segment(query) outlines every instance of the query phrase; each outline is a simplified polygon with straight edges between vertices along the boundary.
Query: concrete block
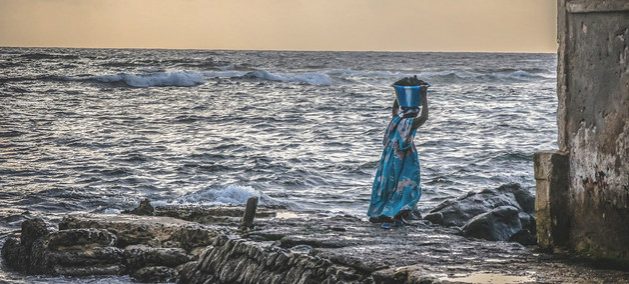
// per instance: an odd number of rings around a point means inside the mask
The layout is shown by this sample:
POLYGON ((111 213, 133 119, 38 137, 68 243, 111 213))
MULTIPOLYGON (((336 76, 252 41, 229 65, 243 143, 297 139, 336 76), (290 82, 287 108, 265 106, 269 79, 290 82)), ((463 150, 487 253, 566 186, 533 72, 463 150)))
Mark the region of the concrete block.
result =
POLYGON ((538 244, 541 248, 548 249, 552 249, 558 247, 565 247, 568 243, 570 220, 569 209, 570 207, 568 195, 569 191, 569 157, 567 153, 559 151, 545 151, 535 153, 534 157, 534 161, 536 185, 536 195, 535 208, 537 232, 538 244))

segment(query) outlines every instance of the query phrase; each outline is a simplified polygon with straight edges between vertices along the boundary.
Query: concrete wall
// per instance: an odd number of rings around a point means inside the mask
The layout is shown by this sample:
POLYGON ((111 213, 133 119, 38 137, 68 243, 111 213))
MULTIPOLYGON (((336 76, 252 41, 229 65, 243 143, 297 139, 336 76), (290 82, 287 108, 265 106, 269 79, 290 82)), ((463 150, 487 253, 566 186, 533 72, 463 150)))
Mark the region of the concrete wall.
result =
POLYGON ((560 227, 542 226, 539 237, 541 247, 563 247, 596 257, 629 260, 629 22, 629 0, 558 0, 558 37, 559 43, 558 90, 559 107, 558 111, 559 151, 552 154, 536 154, 536 174, 538 193, 548 201, 538 202, 538 212, 542 225, 546 219, 551 223, 559 219, 566 224, 560 227), (553 167, 552 157, 557 159, 556 155, 566 155, 568 169, 544 169, 541 167, 553 167), (539 173, 554 172, 565 177, 563 181, 539 173), (563 235, 556 230, 566 230, 568 235, 558 239, 552 236, 563 235), (562 208, 564 214, 560 216, 549 208, 562 208), (562 175, 562 171, 568 171, 569 175, 562 175))

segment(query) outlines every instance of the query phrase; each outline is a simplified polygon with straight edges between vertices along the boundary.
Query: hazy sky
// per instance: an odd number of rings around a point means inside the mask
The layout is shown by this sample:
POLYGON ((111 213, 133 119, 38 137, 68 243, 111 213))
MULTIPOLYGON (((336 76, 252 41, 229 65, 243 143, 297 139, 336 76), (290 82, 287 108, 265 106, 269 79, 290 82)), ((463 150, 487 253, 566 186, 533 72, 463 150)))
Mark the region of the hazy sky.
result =
POLYGON ((232 49, 330 50, 446 51, 485 51, 552 52, 556 51, 556 1, 552 0, 0 0, 0 46, 116 47, 232 49))

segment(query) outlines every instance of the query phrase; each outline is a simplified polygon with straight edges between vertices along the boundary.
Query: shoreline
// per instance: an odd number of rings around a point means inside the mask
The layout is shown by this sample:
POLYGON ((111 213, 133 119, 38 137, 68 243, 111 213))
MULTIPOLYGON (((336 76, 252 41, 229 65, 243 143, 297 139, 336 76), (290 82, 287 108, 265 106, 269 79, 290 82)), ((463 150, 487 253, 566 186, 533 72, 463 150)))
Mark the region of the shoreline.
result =
MULTIPOLYGON (((489 241, 465 236, 465 229, 434 224, 426 219, 414 220, 412 225, 384 231, 379 226, 352 216, 324 216, 275 208, 260 207, 257 212, 253 230, 240 230, 240 217, 244 212, 243 207, 206 207, 184 206, 152 207, 146 199, 138 208, 121 214, 75 214, 67 216, 58 224, 51 225, 37 219, 30 219, 22 224, 22 234, 9 236, 3 248, 5 263, 28 274, 63 275, 77 277, 92 275, 131 275, 135 281, 150 283, 165 281, 184 283, 475 283, 559 283, 578 283, 601 282, 629 283, 629 271, 592 268, 592 263, 580 260, 569 255, 549 255, 531 246, 508 241, 489 241)), ((498 189, 491 189, 465 195, 446 203, 438 212, 443 215, 452 210, 453 203, 462 208, 467 204, 474 203, 474 198, 503 198, 512 192, 498 189)), ((480 215, 485 215, 506 206, 499 206, 480 215)))

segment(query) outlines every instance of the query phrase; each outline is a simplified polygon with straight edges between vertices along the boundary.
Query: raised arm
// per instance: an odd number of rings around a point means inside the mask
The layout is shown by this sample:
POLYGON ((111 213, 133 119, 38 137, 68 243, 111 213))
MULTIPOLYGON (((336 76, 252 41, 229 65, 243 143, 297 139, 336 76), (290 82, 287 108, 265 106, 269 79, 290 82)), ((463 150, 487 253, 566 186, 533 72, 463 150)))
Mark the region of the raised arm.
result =
POLYGON ((429 110, 427 96, 427 88, 422 88, 421 92, 422 100, 421 115, 413 119, 413 126, 412 124, 413 129, 416 129, 423 125, 427 120, 429 115, 429 110))
POLYGON ((399 104, 396 97, 395 99, 394 97, 394 100, 392 108, 392 116, 396 116, 398 114, 399 110, 399 104))

